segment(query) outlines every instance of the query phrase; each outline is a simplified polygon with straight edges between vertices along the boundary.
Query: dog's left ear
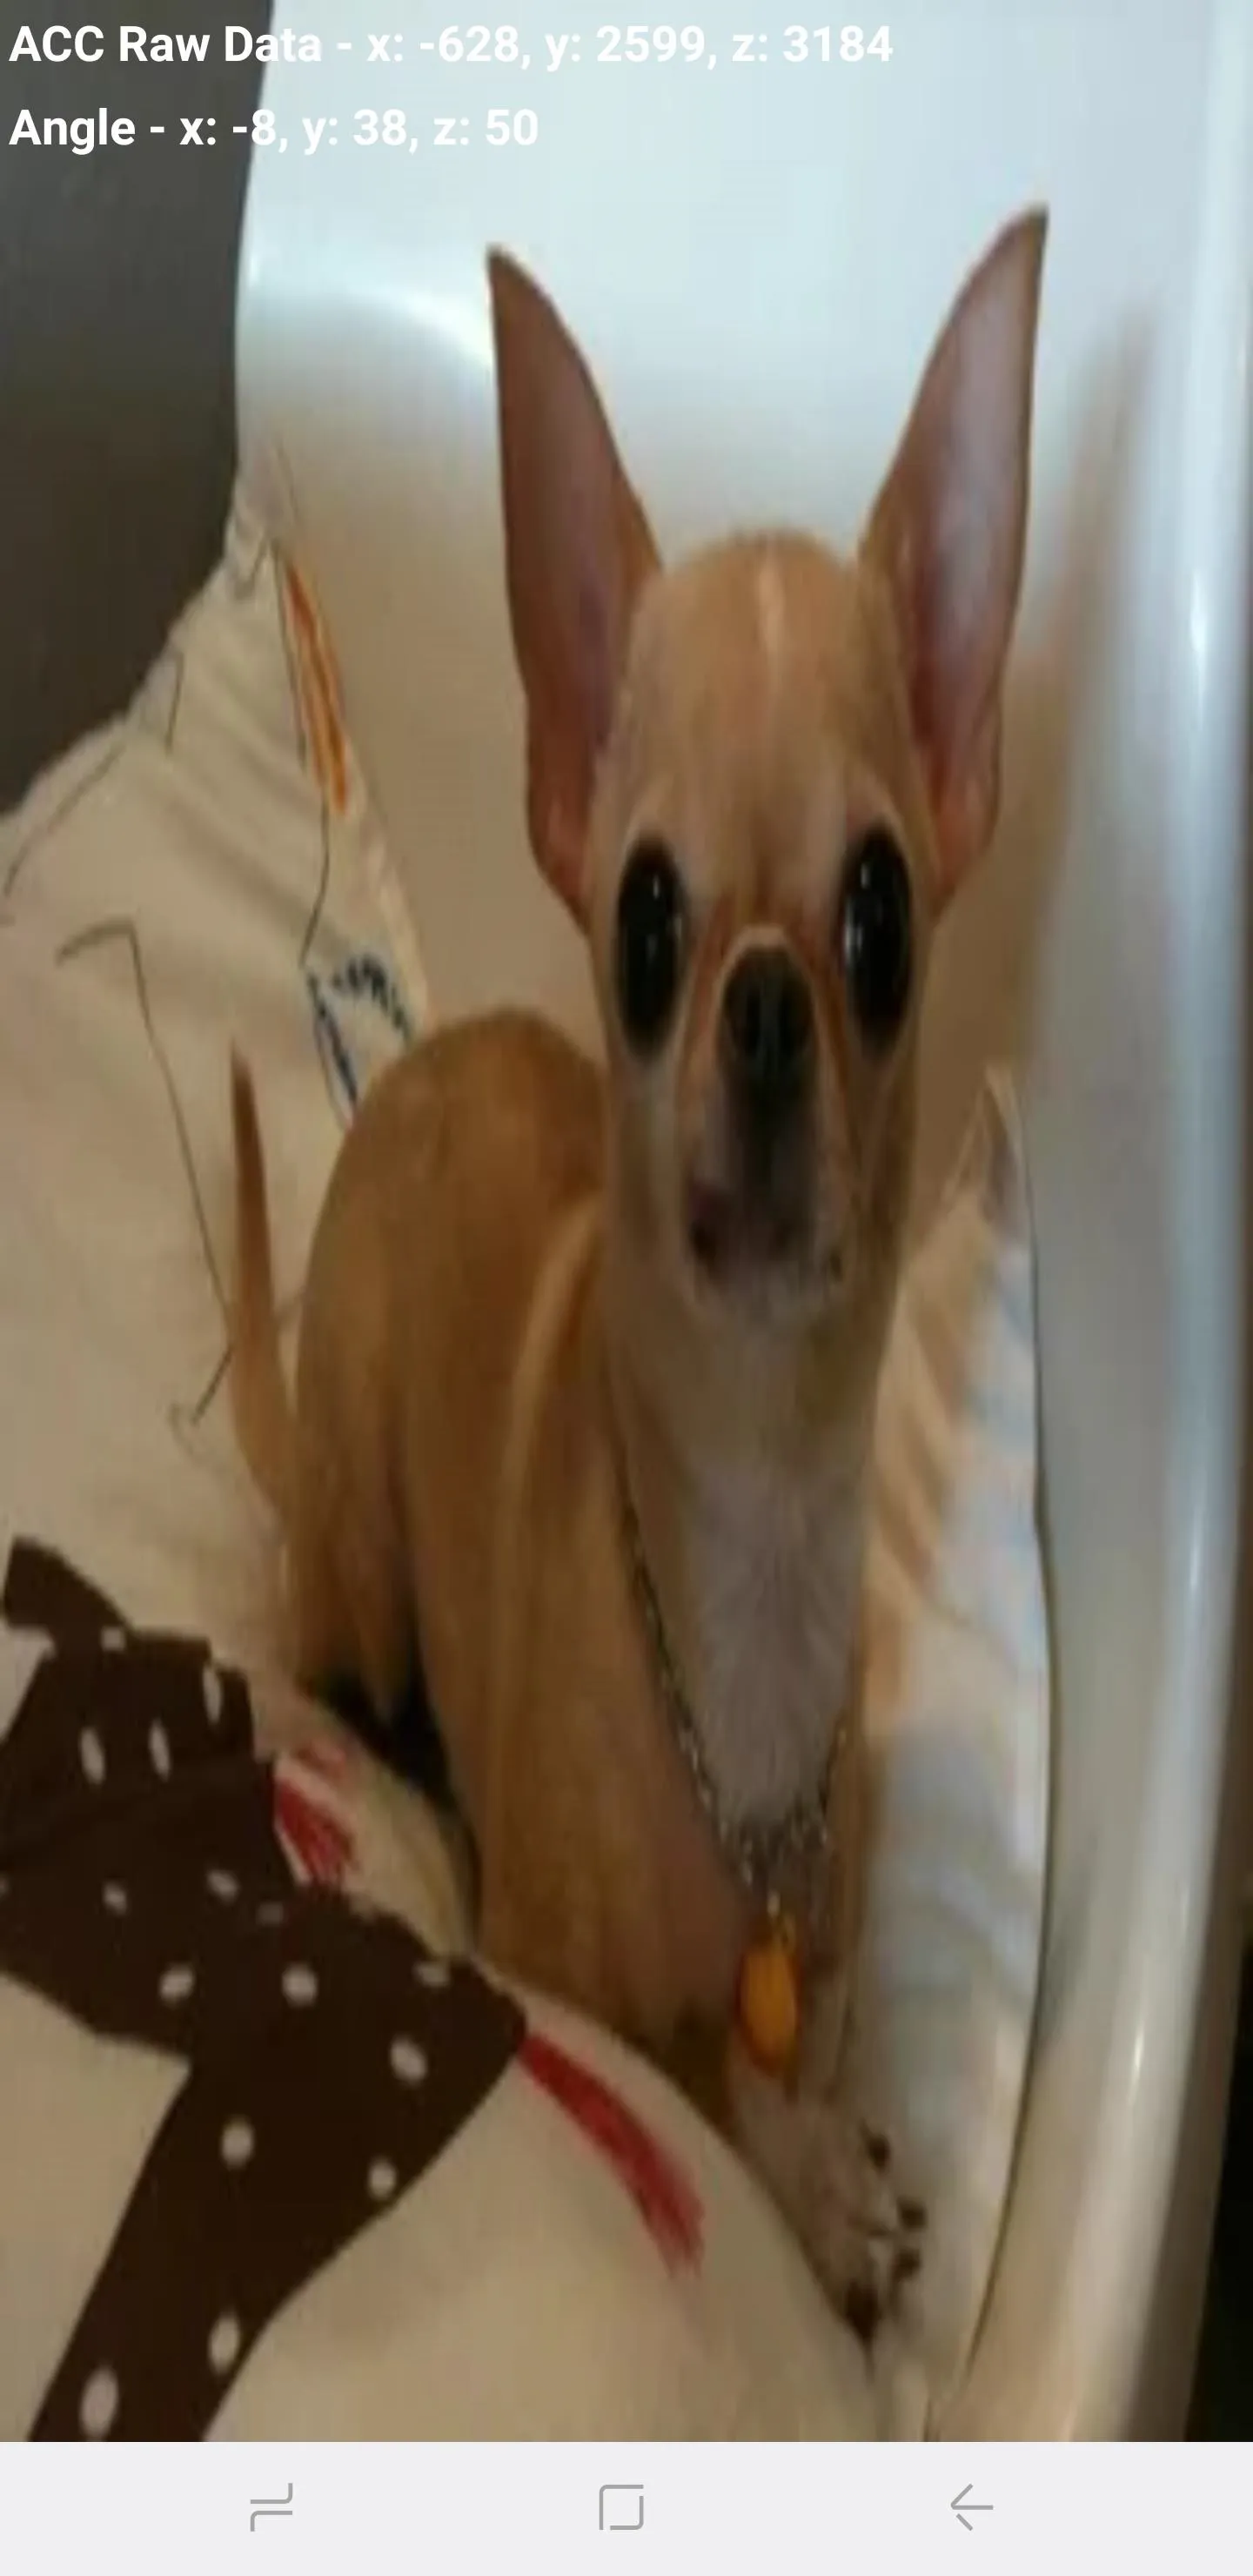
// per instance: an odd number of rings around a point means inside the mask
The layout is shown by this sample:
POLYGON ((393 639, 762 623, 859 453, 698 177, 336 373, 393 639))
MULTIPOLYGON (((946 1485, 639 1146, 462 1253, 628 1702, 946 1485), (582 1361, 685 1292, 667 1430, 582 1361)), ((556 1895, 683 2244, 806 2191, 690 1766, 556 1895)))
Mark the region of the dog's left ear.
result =
POLYGON ((625 474, 589 369, 551 302, 516 262, 493 250, 488 265, 495 344, 508 601, 515 653, 527 703, 529 831, 535 855, 548 880, 581 923, 587 912, 585 845, 597 763, 609 733, 637 597, 658 559, 642 507, 625 474))
POLYGON ((1047 215, 1033 209, 1003 231, 965 284, 930 358, 898 453, 870 517, 860 553, 888 585, 903 650, 912 721, 926 779, 939 873, 936 900, 943 905, 991 837, 999 800, 1001 691, 1022 573, 1027 515, 1034 354, 1047 215))

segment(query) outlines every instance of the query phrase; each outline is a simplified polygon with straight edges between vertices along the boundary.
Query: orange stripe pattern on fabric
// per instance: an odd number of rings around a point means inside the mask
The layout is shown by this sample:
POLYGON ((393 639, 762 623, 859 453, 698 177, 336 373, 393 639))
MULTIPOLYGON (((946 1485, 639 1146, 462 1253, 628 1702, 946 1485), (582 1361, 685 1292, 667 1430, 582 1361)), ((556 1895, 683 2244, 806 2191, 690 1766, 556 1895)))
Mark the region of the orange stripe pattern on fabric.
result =
POLYGON ((347 805, 348 771, 347 741, 338 678, 328 636, 312 594, 293 564, 280 554, 279 560, 285 593, 303 723, 311 766, 321 791, 332 811, 342 817, 347 805))

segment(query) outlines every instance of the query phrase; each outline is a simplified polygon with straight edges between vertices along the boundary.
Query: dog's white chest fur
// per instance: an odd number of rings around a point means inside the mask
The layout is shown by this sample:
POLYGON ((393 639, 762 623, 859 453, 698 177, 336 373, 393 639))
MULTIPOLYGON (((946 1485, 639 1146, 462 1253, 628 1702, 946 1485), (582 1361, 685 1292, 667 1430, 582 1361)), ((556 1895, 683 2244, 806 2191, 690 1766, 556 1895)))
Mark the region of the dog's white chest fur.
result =
POLYGON ((791 1479, 763 1465, 727 1481, 689 1534, 687 1562, 693 1709, 707 1763, 728 1820, 771 1817, 813 1788, 821 1772, 849 1690, 862 1568, 863 1511, 861 1479, 844 1471, 798 1489, 791 1479))

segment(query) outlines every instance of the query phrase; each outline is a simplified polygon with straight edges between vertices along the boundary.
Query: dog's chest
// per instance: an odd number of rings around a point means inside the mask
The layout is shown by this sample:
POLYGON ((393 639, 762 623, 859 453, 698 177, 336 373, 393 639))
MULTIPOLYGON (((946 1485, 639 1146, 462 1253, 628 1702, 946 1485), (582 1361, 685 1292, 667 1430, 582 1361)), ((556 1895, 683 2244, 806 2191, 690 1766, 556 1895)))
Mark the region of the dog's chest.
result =
POLYGON ((683 1592, 690 1694, 704 1754, 728 1819, 777 1813, 814 1786, 847 1703, 861 1584, 863 1524, 860 1485, 836 1477, 801 1492, 783 1479, 750 1471, 724 1487, 712 1512, 695 1518, 688 1534, 683 1592))

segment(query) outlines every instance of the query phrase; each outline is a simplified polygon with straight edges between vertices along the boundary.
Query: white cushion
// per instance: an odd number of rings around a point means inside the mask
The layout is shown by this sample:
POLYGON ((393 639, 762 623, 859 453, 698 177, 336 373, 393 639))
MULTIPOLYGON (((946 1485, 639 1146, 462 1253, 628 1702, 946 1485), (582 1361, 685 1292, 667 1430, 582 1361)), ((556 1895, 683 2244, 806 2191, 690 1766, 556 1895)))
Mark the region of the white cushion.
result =
POLYGON ((56 1537, 136 1617, 205 1626, 226 1649, 261 1646, 272 1630, 264 1523, 235 1454, 220 1375, 225 1346, 221 1293, 230 1257, 228 1047, 237 1041, 258 1065, 266 1104, 281 1297, 290 1297, 352 1095, 396 1044, 395 1020, 418 1026, 427 1007, 416 948, 357 766, 344 746, 342 776, 325 746, 334 720, 334 679, 309 599, 242 502, 233 512, 221 568, 179 624, 128 713, 60 760, 0 826, 0 974, 2 981, 0 1168, 6 1207, 0 1261, 6 1436, 0 1464, 0 1520, 56 1537))

